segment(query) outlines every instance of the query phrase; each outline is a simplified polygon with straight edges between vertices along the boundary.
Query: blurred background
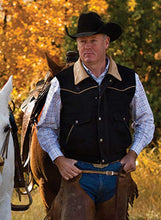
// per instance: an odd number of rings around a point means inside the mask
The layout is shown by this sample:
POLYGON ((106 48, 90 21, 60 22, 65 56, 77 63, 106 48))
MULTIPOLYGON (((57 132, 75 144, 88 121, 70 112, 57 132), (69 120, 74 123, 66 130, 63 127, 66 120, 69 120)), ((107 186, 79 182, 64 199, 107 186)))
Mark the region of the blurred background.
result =
MULTIPOLYGON (((128 66, 137 72, 144 86, 149 101, 154 114, 156 130, 154 138, 152 142, 140 155, 137 161, 137 170, 133 176, 138 185, 140 197, 134 202, 134 208, 130 210, 130 220, 157 220, 161 219, 161 211, 160 207, 161 201, 161 192, 160 194, 161 183, 161 82, 161 0, 80 0, 0 0, 0 89, 10 76, 13 75, 14 88, 12 94, 12 98, 16 105, 15 114, 16 122, 18 126, 20 136, 21 130, 22 114, 20 107, 23 102, 27 97, 30 91, 35 88, 36 82, 44 78, 49 68, 45 56, 45 52, 59 65, 64 65, 66 61, 66 51, 76 50, 76 44, 65 33, 65 24, 69 29, 71 34, 76 32, 77 21, 79 14, 83 12, 94 11, 101 15, 105 22, 114 22, 120 24, 123 30, 122 36, 115 42, 111 43, 108 52, 119 64, 128 66)), ((35 220, 42 219, 44 213, 37 187, 33 193, 34 203, 28 211, 21 213, 13 212, 13 220, 18 219, 35 220), (42 217, 37 217, 42 214, 42 217)))

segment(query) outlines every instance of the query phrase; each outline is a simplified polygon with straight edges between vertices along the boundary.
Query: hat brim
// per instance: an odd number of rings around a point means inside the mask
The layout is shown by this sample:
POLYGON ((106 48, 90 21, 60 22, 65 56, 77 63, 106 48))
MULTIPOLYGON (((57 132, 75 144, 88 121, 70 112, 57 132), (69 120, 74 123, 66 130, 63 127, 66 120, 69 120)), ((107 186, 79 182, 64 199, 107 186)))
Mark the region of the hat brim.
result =
POLYGON ((85 37, 90 36, 101 33, 103 34, 107 34, 110 38, 111 43, 113 41, 114 41, 119 38, 122 33, 122 29, 121 28, 118 24, 114 23, 107 23, 100 27, 97 31, 93 32, 85 32, 77 33, 73 35, 70 35, 67 27, 65 25, 65 30, 67 35, 73 39, 76 40, 76 38, 81 37, 85 37))

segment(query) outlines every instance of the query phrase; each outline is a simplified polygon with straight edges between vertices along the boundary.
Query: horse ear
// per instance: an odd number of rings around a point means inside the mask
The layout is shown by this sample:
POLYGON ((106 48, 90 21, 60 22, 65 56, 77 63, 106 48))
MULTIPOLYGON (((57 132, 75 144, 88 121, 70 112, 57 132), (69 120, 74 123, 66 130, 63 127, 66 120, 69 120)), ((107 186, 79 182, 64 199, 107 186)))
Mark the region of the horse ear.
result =
POLYGON ((1 96, 3 93, 4 99, 5 100, 7 101, 7 105, 10 99, 10 95, 12 91, 13 87, 12 83, 13 81, 13 76, 11 75, 7 82, 0 91, 1 96))
POLYGON ((57 73, 61 71, 62 67, 58 65, 49 57, 47 53, 45 53, 45 54, 49 68, 53 76, 57 73))

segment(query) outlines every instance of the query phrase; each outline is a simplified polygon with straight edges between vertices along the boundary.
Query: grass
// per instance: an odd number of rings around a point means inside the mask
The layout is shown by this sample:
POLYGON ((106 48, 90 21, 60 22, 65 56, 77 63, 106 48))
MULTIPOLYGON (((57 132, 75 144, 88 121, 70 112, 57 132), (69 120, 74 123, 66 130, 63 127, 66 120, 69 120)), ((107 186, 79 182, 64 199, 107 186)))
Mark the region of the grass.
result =
MULTIPOLYGON (((134 201, 134 205, 133 208, 129 208, 130 220, 161 220, 161 192, 160 194, 161 188, 161 174, 160 176, 161 170, 161 158, 157 156, 161 154, 161 152, 156 154, 154 151, 146 151, 144 150, 139 157, 137 169, 132 175, 138 186, 139 191, 139 195, 138 199, 134 201)), ((12 212, 12 220, 43 220, 45 213, 41 200, 38 189, 36 189, 32 192, 33 202, 33 203, 29 209, 29 210, 21 212, 12 212)), ((16 197, 17 196, 13 195, 13 201, 15 201, 16 197)))
MULTIPOLYGON (((12 211, 12 220, 43 220, 45 216, 45 211, 43 206, 42 203, 39 192, 38 188, 34 190, 31 193, 33 200, 33 202, 29 209, 25 211, 12 211)), ((17 195, 14 191, 13 195, 12 202, 18 204, 27 204, 28 200, 25 195, 24 197, 20 203, 17 195)))
POLYGON ((161 188, 161 174, 160 176, 161 170, 161 145, 157 148, 152 150, 147 149, 142 152, 138 159, 138 163, 137 170, 133 173, 133 177, 136 182, 138 186, 139 192, 139 198, 135 201, 133 209, 130 209, 130 216, 131 216, 130 220, 161 220, 161 192, 160 194, 161 188))
POLYGON ((140 169, 133 175, 135 180, 138 185, 139 192, 139 196, 137 200, 135 200, 133 208, 130 208, 130 212, 129 212, 131 217, 130 220, 161 220, 161 211, 160 207, 161 201, 160 189, 161 183, 161 178, 158 176, 154 177, 156 176, 150 175, 146 176, 143 170, 141 169, 140 169))

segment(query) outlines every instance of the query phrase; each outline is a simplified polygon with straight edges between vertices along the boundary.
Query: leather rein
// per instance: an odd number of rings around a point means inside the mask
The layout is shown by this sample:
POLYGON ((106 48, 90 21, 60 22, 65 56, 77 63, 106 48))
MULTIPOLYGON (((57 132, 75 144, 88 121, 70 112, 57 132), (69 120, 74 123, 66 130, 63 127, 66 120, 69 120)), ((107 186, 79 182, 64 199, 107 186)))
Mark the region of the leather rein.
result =
POLYGON ((8 148, 9 140, 11 129, 12 128, 8 125, 5 129, 7 132, 6 136, 1 149, 0 154, 0 167, 3 167, 4 165, 5 159, 7 159, 8 153, 8 148))

